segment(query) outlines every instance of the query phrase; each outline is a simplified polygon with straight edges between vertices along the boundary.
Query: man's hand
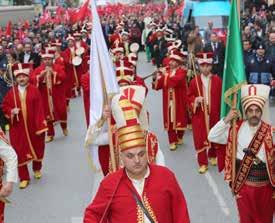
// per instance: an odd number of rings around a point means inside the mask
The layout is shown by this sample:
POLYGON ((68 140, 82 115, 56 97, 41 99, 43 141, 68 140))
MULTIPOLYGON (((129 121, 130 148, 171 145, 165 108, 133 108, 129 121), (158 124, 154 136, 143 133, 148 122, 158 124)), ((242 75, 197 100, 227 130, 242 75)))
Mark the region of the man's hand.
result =
POLYGON ((7 197, 12 193, 13 189, 13 183, 11 182, 5 182, 7 183, 3 183, 3 185, 0 191, 0 196, 5 197, 7 197))
POLYGON ((48 70, 45 70, 41 72, 39 76, 40 77, 44 77, 46 75, 47 71, 48 70))
POLYGON ((200 96, 195 98, 195 103, 194 101, 196 108, 199 104, 203 103, 204 97, 200 96))
POLYGON ((111 107, 109 105, 105 105, 103 112, 103 117, 106 119, 111 118, 111 107))
POLYGON ((271 82, 271 86, 274 87, 275 87, 275 80, 272 80, 271 82))
POLYGON ((230 111, 224 120, 224 121, 227 125, 229 123, 234 119, 238 118, 238 113, 236 109, 231 109, 230 111))
POLYGON ((14 115, 18 115, 20 111, 20 109, 18 108, 13 108, 11 111, 12 114, 14 115))

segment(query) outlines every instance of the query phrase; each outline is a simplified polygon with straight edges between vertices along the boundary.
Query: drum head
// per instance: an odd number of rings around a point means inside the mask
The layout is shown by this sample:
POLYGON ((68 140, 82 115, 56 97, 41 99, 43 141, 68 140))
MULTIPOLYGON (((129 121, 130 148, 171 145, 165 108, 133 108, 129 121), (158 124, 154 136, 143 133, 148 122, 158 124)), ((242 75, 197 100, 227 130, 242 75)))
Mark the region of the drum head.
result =
POLYGON ((75 66, 79 66, 82 62, 82 58, 78 56, 77 56, 73 58, 72 61, 73 65, 75 66))
POLYGON ((139 48, 139 44, 137 43, 132 43, 130 46, 130 51, 134 53, 138 52, 139 48))

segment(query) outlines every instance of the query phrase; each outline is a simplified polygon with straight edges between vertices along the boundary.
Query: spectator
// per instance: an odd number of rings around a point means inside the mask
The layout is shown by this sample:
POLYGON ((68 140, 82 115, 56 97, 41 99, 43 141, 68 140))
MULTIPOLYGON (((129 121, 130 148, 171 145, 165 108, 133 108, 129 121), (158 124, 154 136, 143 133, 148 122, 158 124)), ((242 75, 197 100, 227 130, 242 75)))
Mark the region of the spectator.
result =
POLYGON ((225 48, 224 44, 220 41, 218 41, 218 37, 216 33, 214 32, 212 32, 210 36, 210 40, 206 45, 204 49, 205 52, 213 52, 213 62, 212 73, 219 75, 222 79, 223 73, 224 62, 225 52, 225 48))
POLYGON ((8 61, 6 55, 4 51, 4 48, 1 44, 0 46, 0 64, 8 64, 8 61))
POLYGON ((266 51, 265 47, 263 43, 259 43, 256 48, 256 54, 252 55, 249 59, 248 63, 246 67, 246 73, 248 82, 252 84, 263 84, 270 85, 271 83, 272 77, 274 78, 275 77, 274 66, 272 63, 271 59, 266 55, 266 51))
POLYGON ((34 68, 38 67, 40 64, 40 58, 38 54, 34 52, 33 52, 31 43, 25 43, 24 46, 24 52, 21 52, 19 55, 19 61, 22 63, 33 63, 34 68))
POLYGON ((210 40, 210 37, 212 32, 213 26, 213 22, 212 21, 208 21, 208 26, 205 31, 204 36, 204 40, 207 44, 210 40))
POLYGON ((250 57, 252 56, 254 52, 253 51, 251 41, 248 39, 244 39, 243 42, 243 50, 244 64, 247 65, 250 57))
POLYGON ((196 55, 197 53, 202 51, 203 47, 203 45, 202 38, 199 32, 199 28, 200 27, 196 26, 195 27, 189 34, 187 40, 188 47, 188 52, 196 55))
POLYGON ((269 35, 269 39, 267 43, 267 50, 266 55, 272 59, 272 61, 275 61, 275 31, 274 33, 270 33, 269 35))

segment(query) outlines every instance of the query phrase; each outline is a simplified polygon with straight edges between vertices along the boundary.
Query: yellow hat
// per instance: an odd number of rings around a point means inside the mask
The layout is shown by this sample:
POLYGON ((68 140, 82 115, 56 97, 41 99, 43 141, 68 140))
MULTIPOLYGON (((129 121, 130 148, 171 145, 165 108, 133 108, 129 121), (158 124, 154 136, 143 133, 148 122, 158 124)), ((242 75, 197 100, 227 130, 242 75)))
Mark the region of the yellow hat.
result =
POLYGON ((116 96, 115 96, 112 101, 112 110, 113 116, 116 122, 118 141, 118 143, 120 151, 124 151, 132 148, 141 147, 145 147, 146 145, 144 132, 139 122, 138 117, 136 110, 128 98, 124 94, 120 94, 116 96))

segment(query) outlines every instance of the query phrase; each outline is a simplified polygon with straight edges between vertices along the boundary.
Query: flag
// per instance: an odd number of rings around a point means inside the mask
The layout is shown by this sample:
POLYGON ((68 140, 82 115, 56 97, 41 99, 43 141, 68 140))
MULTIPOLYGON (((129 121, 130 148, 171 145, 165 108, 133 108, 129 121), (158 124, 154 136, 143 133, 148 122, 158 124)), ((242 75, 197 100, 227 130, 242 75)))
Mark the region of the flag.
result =
POLYGON ((13 22, 9 21, 6 26, 6 36, 11 37, 12 33, 12 23, 13 22))
POLYGON ((237 108, 241 111, 240 94, 240 90, 242 85, 246 83, 246 79, 244 67, 243 56, 243 51, 241 41, 240 28, 237 7, 236 0, 232 0, 230 12, 227 39, 224 70, 222 91, 221 108, 221 117, 225 117, 228 113, 232 106, 233 96, 234 92, 238 92, 237 108))
POLYGON ((23 27, 28 30, 29 30, 30 26, 29 21, 27 20, 25 20, 23 27))
POLYGON ((25 34, 23 30, 20 28, 17 33, 17 38, 21 41, 23 41, 24 37, 25 39, 25 34))
POLYGON ((182 1, 182 3, 177 6, 175 10, 175 13, 179 16, 183 16, 184 4, 185 6, 184 1, 182 1))
POLYGON ((78 12, 76 17, 77 19, 77 21, 82 21, 88 16, 89 10, 89 4, 90 0, 86 0, 86 1, 81 7, 78 12))
POLYGON ((45 10, 43 14, 40 18, 39 21, 39 25, 43 25, 51 21, 51 15, 49 11, 47 10, 45 10))
POLYGON ((103 109, 104 105, 107 104, 107 96, 111 96, 119 93, 119 89, 113 64, 110 57, 106 44, 103 33, 101 25, 97 11, 95 1, 91 1, 92 17, 92 26, 90 58, 90 122, 85 141, 86 141, 86 145, 90 145, 90 150, 92 154, 93 168, 100 169, 98 157, 98 150, 97 146, 91 145, 93 141, 97 136, 101 130, 102 125, 103 109))
POLYGON ((165 0, 164 5, 165 3, 165 6, 163 14, 165 17, 167 13, 169 7, 168 0, 165 0))

